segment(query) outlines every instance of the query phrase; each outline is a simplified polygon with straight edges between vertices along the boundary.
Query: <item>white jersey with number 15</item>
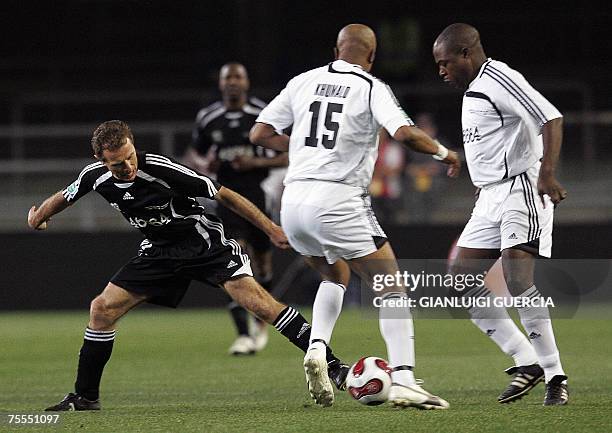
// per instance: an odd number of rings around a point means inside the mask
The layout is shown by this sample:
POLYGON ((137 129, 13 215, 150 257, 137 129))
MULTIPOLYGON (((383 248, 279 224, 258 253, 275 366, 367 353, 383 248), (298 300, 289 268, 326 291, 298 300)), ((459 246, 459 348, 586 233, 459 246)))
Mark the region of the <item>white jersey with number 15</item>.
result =
POLYGON ((402 125, 410 126, 414 124, 400 106, 389 87, 384 83, 358 66, 341 60, 336 60, 328 65, 308 71, 293 78, 281 92, 259 115, 257 122, 269 124, 279 132, 293 125, 289 147, 289 166, 285 181, 285 185, 298 180, 313 180, 337 182, 359 187, 369 187, 377 155, 379 128, 384 127, 392 136, 402 125))

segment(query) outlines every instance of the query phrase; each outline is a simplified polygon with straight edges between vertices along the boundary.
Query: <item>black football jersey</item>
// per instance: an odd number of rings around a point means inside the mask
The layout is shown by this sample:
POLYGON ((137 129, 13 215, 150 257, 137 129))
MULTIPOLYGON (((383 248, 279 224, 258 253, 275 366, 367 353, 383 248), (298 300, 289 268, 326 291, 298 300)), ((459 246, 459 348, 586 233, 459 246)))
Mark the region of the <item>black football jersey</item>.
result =
POLYGON ((213 215, 206 213, 204 207, 197 202, 195 197, 214 198, 221 186, 219 183, 165 156, 147 152, 137 152, 138 166, 136 178, 132 181, 124 181, 113 177, 111 172, 100 162, 92 163, 83 169, 76 180, 62 191, 64 197, 69 203, 73 203, 92 190, 100 194, 115 209, 120 212, 131 225, 141 231, 149 241, 155 245, 164 245, 185 239, 190 236, 202 236, 211 245, 211 239, 228 242, 236 242, 226 239, 223 227, 219 219, 213 215))
POLYGON ((256 98, 249 98, 247 103, 239 110, 230 111, 226 109, 223 103, 219 101, 200 110, 197 115, 193 134, 193 146, 200 155, 206 155, 211 148, 220 164, 216 179, 223 185, 248 196, 248 192, 254 188, 260 188, 260 184, 268 175, 270 171, 266 168, 261 168, 238 172, 232 168, 231 163, 237 156, 250 157, 273 157, 275 153, 260 146, 254 145, 249 141, 249 132, 265 104, 256 98))

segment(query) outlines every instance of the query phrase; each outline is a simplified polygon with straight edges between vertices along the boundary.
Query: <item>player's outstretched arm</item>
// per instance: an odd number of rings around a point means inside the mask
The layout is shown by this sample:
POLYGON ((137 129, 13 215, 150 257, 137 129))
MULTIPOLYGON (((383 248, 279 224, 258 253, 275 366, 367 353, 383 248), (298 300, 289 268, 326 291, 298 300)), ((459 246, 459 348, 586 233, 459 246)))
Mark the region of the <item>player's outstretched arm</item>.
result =
POLYGON ((402 126, 394 133, 393 138, 397 141, 404 143, 413 150, 420 153, 430 154, 435 158, 448 165, 447 175, 454 178, 458 176, 460 172, 461 164, 459 156, 456 152, 448 149, 432 138, 416 126, 402 126))
POLYGON ((267 234, 274 245, 283 249, 289 248, 288 241, 281 227, 277 225, 272 221, 250 201, 241 195, 226 187, 221 187, 216 195, 214 196, 215 200, 247 220, 267 234))
POLYGON ((62 211, 69 206, 69 204, 64 197, 61 190, 48 198, 37 208, 35 205, 30 208, 28 215, 28 226, 36 230, 43 230, 47 228, 47 223, 52 216, 62 211))
POLYGON ((289 148, 289 136, 286 134, 278 134, 271 125, 264 123, 257 123, 250 129, 249 138, 252 143, 267 148, 283 152, 288 152, 289 148))
POLYGON ((548 195, 555 206, 567 196, 567 192, 560 183, 556 180, 555 171, 559 158, 563 132, 562 127, 563 123, 562 118, 557 118, 547 122, 542 126, 543 144, 544 152, 537 185, 539 196, 545 208, 544 195, 548 195))

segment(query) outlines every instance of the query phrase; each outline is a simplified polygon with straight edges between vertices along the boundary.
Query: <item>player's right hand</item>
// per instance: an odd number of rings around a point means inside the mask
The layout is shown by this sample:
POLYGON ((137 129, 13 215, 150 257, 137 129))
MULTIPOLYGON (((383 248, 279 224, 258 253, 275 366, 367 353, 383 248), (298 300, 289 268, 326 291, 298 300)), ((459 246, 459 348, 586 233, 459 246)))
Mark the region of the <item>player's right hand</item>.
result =
POLYGON ((277 247, 281 249, 289 249, 290 247, 288 240, 284 232, 280 226, 274 224, 269 234, 269 237, 272 243, 277 247))
POLYGON ((461 169, 461 161, 458 153, 451 150, 449 150, 446 158, 441 162, 443 162, 449 165, 447 171, 447 175, 452 178, 458 177, 461 169))
POLYGON ((36 212, 37 208, 34 204, 30 209, 28 215, 28 225, 32 228, 36 230, 45 230, 47 227, 47 222, 43 221, 39 223, 36 222, 36 212))
POLYGON ((541 171, 537 183, 538 194, 541 200, 543 207, 546 208, 546 202, 544 196, 547 194, 555 207, 568 196, 567 192, 563 186, 558 182, 554 175, 541 171))

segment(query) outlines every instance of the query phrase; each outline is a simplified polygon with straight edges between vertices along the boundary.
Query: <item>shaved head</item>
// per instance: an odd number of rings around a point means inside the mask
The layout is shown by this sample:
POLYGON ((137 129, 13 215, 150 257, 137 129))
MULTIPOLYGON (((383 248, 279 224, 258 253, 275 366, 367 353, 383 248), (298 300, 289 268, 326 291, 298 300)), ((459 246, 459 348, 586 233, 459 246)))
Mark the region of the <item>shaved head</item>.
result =
POLYGON ((336 44, 336 57, 351 63, 359 64, 365 67, 369 70, 373 62, 376 49, 376 36, 373 30, 368 26, 361 24, 349 24, 339 31, 336 44))
POLYGON ((433 53, 434 59, 439 69, 439 74, 445 81, 459 88, 467 88, 469 84, 476 76, 482 64, 487 60, 480 40, 480 36, 478 30, 470 25, 462 23, 454 23, 445 28, 436 39, 433 46, 433 53))
POLYGON ((454 23, 445 28, 439 35, 434 43, 434 48, 438 45, 443 46, 450 52, 457 53, 466 48, 473 48, 481 45, 480 40, 480 36, 478 30, 472 26, 464 23, 454 23))

